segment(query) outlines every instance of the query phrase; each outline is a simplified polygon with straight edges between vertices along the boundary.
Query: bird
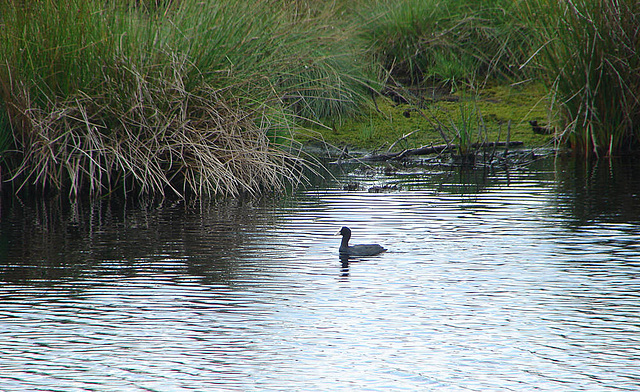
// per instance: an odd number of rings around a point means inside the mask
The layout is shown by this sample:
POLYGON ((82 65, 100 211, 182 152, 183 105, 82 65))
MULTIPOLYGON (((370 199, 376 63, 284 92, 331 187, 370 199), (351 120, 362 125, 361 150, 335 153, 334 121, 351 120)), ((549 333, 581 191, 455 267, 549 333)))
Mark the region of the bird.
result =
POLYGON ((544 135, 549 135, 553 133, 553 131, 549 128, 542 126, 538 125, 537 120, 532 120, 534 121, 529 121, 530 124, 534 133, 544 135))
POLYGON ((348 243, 350 239, 351 235, 351 230, 347 227, 342 227, 340 231, 335 235, 341 235, 342 239, 339 251, 340 255, 359 256, 371 256, 379 254, 388 250, 377 244, 366 244, 349 246, 348 243))

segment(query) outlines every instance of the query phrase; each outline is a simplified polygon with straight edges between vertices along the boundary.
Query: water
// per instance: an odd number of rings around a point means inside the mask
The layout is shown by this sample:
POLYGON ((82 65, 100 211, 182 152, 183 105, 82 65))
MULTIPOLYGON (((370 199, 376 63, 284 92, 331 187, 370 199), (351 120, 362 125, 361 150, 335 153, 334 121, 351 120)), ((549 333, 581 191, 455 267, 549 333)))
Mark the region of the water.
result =
POLYGON ((367 171, 353 166, 335 170, 337 179, 286 197, 256 200, 124 204, 120 201, 75 204, 3 199, 0 227, 0 391, 346 391, 361 390, 524 391, 637 390, 640 386, 640 203, 636 164, 593 165, 546 161, 527 169, 486 173, 422 167, 367 171), (343 224, 353 228, 353 243, 379 242, 390 250, 379 256, 341 261, 336 253, 340 238, 333 235, 343 224), (401 189, 372 194, 366 190, 373 185, 399 185, 401 189), (361 191, 344 191, 342 185, 357 180, 361 191))

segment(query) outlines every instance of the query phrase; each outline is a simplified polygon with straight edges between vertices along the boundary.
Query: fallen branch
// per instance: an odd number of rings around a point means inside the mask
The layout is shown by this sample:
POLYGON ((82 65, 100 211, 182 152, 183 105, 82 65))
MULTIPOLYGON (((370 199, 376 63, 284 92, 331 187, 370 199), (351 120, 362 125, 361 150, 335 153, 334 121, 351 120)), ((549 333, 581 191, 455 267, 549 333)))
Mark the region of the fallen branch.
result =
POLYGON ((387 153, 388 153, 400 142, 407 139, 410 136, 419 131, 421 130, 419 129, 416 130, 411 132, 407 134, 405 134, 395 142, 388 148, 387 153))
MULTIPOLYGON (((408 149, 398 152, 391 153, 371 154, 366 155, 360 158, 355 158, 347 160, 340 160, 344 163, 350 163, 362 161, 374 162, 377 161, 400 160, 409 156, 422 155, 438 154, 448 149, 453 150, 458 149, 458 146, 454 144, 441 144, 439 145, 432 145, 417 147, 419 148, 408 149)), ((484 142, 471 144, 474 149, 489 147, 504 147, 521 146, 525 143, 521 141, 513 141, 509 142, 484 142)))

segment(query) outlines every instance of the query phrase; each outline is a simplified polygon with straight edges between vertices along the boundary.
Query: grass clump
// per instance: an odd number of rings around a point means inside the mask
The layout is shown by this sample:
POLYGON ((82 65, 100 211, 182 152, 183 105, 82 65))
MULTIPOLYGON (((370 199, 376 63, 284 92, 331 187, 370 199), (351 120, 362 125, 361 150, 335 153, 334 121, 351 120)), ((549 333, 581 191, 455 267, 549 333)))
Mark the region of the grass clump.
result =
POLYGON ((576 151, 585 155, 616 154, 629 152, 639 147, 640 127, 640 10, 640 2, 630 0, 616 1, 611 0, 597 1, 578 0, 567 2, 536 0, 522 3, 522 13, 534 28, 537 49, 534 60, 539 64, 543 78, 555 95, 560 114, 559 125, 563 130, 562 137, 576 151))
POLYGON ((344 115, 355 107, 365 88, 362 70, 345 59, 352 55, 349 47, 340 43, 343 36, 323 27, 323 18, 295 16, 268 0, 248 3, 228 0, 204 3, 196 1, 152 2, 75 0, 20 2, 1 0, 0 52, 6 60, 0 67, 0 87, 3 109, 1 132, 7 144, 2 156, 13 182, 20 188, 35 185, 41 189, 66 190, 74 197, 85 191, 97 195, 119 190, 155 194, 169 190, 178 194, 235 194, 282 188, 285 184, 300 181, 303 161, 291 142, 297 118, 344 115))
POLYGON ((514 4, 510 1, 489 2, 477 0, 458 1, 448 0, 407 0, 399 1, 379 0, 372 4, 372 12, 375 16, 363 29, 362 36, 371 46, 373 54, 386 73, 403 82, 415 85, 426 82, 430 84, 442 83, 451 85, 460 82, 480 80, 489 77, 513 77, 518 70, 518 66, 526 59, 526 41, 523 27, 512 15, 514 4))

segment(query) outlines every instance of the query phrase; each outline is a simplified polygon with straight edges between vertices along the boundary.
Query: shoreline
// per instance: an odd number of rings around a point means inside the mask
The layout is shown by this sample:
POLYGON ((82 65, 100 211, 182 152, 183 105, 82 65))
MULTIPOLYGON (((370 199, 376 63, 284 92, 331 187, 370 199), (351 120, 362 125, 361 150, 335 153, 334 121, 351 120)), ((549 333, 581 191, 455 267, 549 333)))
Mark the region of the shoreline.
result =
POLYGON ((396 102, 392 97, 381 95, 362 109, 359 115, 345 120, 340 124, 324 127, 316 126, 312 128, 313 135, 301 135, 299 140, 308 149, 322 150, 330 147, 338 151, 355 150, 370 152, 385 151, 389 153, 441 144, 464 144, 519 141, 526 148, 541 148, 553 144, 555 135, 535 133, 536 127, 549 127, 552 133, 557 132, 549 124, 546 93, 541 85, 532 83, 526 86, 495 85, 477 91, 461 90, 435 99, 428 96, 414 96, 414 101, 396 102))

